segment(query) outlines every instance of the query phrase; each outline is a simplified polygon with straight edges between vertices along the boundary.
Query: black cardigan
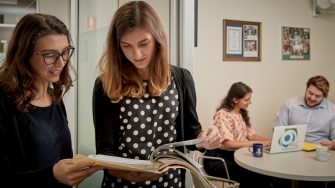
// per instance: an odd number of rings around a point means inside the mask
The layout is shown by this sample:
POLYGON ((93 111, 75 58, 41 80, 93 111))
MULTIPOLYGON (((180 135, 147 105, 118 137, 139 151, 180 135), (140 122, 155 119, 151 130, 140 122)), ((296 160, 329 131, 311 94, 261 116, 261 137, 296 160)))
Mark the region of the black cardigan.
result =
MULTIPOLYGON (((12 188, 21 187, 35 187, 33 188, 46 187, 51 188, 70 187, 63 184, 58 183, 54 177, 53 172, 53 165, 39 170, 32 170, 31 165, 31 156, 33 156, 31 153, 31 138, 29 129, 30 121, 29 117, 25 113, 18 111, 14 104, 6 95, 0 86, 0 179, 1 187, 8 187, 12 188)), ((60 106, 66 118, 65 105, 62 102, 60 106)))
MULTIPOLYGON (((104 91, 101 80, 97 77, 93 91, 93 116, 95 129, 96 149, 96 154, 116 155, 117 148, 120 136, 118 131, 121 124, 119 116, 120 112, 120 108, 118 103, 112 103, 104 91)), ((176 121, 177 137, 177 141, 192 139, 196 138, 202 129, 202 128, 198 120, 196 109, 196 96, 193 78, 188 70, 175 66, 171 66, 172 75, 175 81, 179 97, 179 113, 176 121)), ((196 146, 190 146, 189 149, 194 150, 196 146)))

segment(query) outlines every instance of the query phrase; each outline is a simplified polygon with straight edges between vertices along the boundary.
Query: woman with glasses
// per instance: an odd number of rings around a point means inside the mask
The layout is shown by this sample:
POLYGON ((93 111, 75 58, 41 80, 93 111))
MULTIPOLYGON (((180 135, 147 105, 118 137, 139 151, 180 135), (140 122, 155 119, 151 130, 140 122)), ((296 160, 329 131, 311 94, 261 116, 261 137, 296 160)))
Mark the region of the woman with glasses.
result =
POLYGON ((71 45, 71 39, 70 34, 64 23, 54 16, 42 14, 28 14, 19 21, 10 40, 6 57, 0 68, 0 172, 1 184, 11 187, 39 187, 58 188, 69 187, 77 185, 88 176, 100 169, 91 160, 74 161, 71 143, 71 139, 65 107, 62 100, 63 96, 73 84, 70 75, 70 65, 69 61, 75 49, 71 45))

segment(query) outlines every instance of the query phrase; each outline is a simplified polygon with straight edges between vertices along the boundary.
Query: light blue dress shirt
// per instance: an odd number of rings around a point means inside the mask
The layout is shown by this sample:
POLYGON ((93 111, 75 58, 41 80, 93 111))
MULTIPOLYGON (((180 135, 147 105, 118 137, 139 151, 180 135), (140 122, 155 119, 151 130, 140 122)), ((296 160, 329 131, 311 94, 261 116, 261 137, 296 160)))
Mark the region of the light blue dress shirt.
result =
POLYGON ((307 106, 305 102, 304 97, 295 97, 286 101, 279 111, 275 120, 273 126, 286 125, 303 124, 307 124, 307 130, 305 140, 309 142, 318 144, 324 140, 331 140, 335 141, 335 105, 331 102, 325 98, 322 101, 318 106, 312 107, 307 106))

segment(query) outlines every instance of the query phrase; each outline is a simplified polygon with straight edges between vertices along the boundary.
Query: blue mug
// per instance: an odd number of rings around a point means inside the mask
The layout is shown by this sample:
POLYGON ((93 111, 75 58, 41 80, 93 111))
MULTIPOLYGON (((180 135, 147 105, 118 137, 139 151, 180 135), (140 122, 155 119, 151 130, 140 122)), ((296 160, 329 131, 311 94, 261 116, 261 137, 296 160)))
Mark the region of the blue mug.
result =
POLYGON ((253 145, 249 147, 249 152, 250 152, 252 153, 254 157, 262 157, 263 155, 263 144, 259 143, 254 143, 253 145))

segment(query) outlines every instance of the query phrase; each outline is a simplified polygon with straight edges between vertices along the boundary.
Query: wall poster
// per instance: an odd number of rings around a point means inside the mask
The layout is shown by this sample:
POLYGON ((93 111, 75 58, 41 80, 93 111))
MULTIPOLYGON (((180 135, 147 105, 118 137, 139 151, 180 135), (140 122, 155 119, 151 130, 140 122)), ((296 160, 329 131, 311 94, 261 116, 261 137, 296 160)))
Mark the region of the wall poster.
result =
POLYGON ((282 59, 285 60, 310 60, 310 29, 308 28, 288 27, 282 27, 282 59))

